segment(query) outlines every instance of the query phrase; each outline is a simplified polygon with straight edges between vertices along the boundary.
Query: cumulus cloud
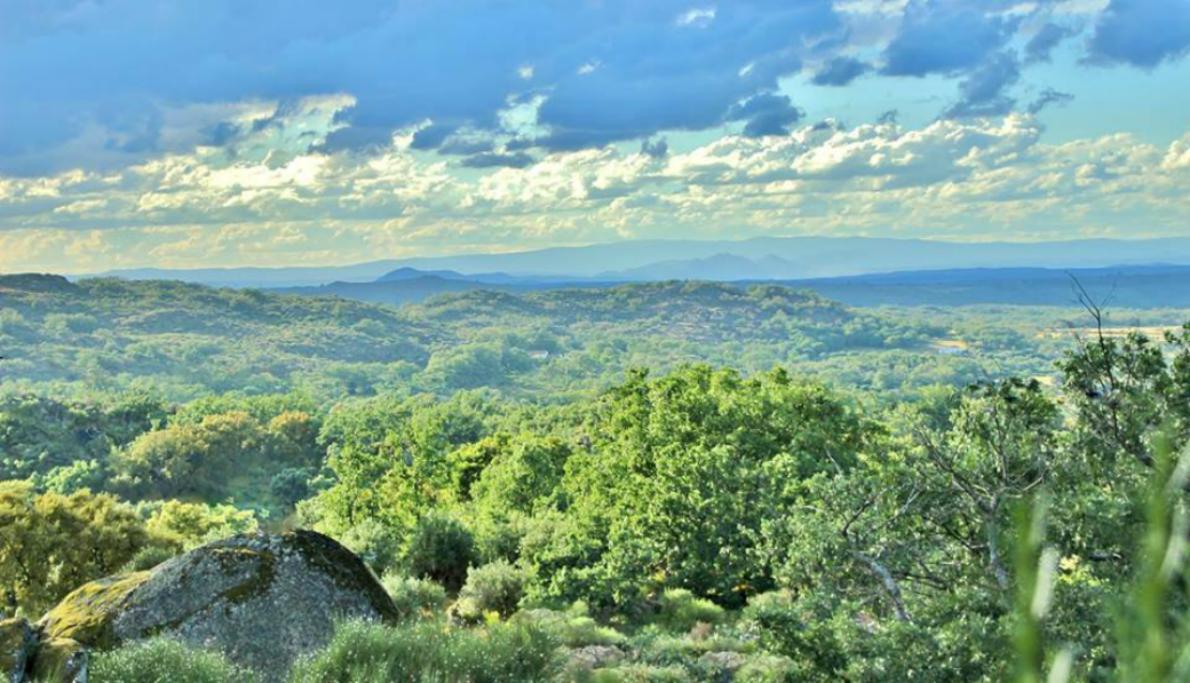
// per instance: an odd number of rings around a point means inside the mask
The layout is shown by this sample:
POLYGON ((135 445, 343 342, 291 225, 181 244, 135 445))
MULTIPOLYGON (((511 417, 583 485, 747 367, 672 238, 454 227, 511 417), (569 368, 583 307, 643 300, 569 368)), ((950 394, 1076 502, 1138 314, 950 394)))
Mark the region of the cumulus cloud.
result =
MULTIPOLYGON (((630 152, 614 147, 550 153, 533 159, 506 152, 466 157, 473 174, 464 178, 411 147, 414 130, 398 133, 385 150, 362 158, 356 152, 307 150, 281 162, 230 156, 213 147, 194 154, 172 154, 119 172, 73 171, 37 178, 0 178, 0 269, 37 267, 76 271, 152 262, 174 265, 340 261, 431 251, 586 242, 638 236, 719 236, 778 232, 851 233, 880 228, 923 236, 992 235, 1011 228, 1018 235, 1059 235, 1074 230, 1120 235, 1139 220, 1152 234, 1183 230, 1190 176, 1190 137, 1163 147, 1120 134, 1054 145, 1041 142, 1041 127, 1031 116, 1015 114, 997 118, 941 119, 916 129, 887 121, 847 128, 831 121, 791 128, 787 134, 765 136, 727 135, 692 148, 658 154, 659 141, 630 152), (85 240, 94 247, 67 253, 67 246, 85 240)), ((251 150, 271 126, 248 132, 238 144, 251 150)))

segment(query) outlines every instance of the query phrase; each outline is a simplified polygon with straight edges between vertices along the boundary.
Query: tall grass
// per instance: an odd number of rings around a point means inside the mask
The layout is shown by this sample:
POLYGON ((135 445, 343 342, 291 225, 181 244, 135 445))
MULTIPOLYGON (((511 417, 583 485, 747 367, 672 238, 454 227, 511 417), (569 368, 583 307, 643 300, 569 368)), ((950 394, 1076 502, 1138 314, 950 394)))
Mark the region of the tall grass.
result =
POLYGON ((189 648, 179 642, 164 638, 157 638, 136 643, 106 652, 98 652, 92 655, 89 670, 89 682, 94 683, 249 683, 255 679, 252 673, 233 665, 217 653, 189 648))
POLYGON ((299 662, 291 676, 292 683, 533 683, 554 680, 561 666, 557 640, 542 630, 523 625, 496 624, 489 628, 477 630, 453 629, 441 622, 415 621, 394 627, 358 622, 348 622, 341 625, 327 648, 313 657, 299 662))
MULTIPOLYGON (((1184 567, 1186 539, 1190 527, 1185 507, 1186 488, 1190 469, 1190 449, 1178 454, 1168 434, 1159 434, 1154 441, 1154 465, 1140 500, 1145 522, 1138 551, 1136 577, 1118 609, 1115 680, 1130 683, 1167 683, 1190 680, 1190 632, 1187 628, 1184 567)), ((1020 683, 1065 683, 1071 675, 1072 659, 1070 648, 1062 649, 1052 659, 1047 674, 1043 621, 1051 599, 1058 553, 1044 546, 1045 500, 1040 496, 1031 510, 1024 505, 1018 515, 1015 570, 1017 586, 1012 637, 1015 655, 1015 680, 1020 683)))

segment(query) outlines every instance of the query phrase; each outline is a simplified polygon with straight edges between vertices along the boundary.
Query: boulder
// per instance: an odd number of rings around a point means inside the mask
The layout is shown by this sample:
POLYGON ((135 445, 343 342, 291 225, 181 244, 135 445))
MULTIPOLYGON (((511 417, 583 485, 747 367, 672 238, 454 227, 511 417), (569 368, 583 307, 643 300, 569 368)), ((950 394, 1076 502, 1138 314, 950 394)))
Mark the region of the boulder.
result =
POLYGON ((26 670, 38 643, 37 633, 29 622, 21 618, 0 619, 0 675, 5 683, 22 683, 25 679, 26 670))
POLYGON ((39 625, 46 638, 73 639, 88 648, 105 649, 156 636, 172 637, 188 645, 222 652, 230 661, 258 672, 266 680, 283 680, 297 657, 323 647, 331 638, 337 620, 397 621, 398 612, 372 572, 359 558, 330 538, 314 532, 301 530, 282 534, 252 534, 213 542, 167 561, 150 570, 98 580, 79 587, 42 618, 39 625))

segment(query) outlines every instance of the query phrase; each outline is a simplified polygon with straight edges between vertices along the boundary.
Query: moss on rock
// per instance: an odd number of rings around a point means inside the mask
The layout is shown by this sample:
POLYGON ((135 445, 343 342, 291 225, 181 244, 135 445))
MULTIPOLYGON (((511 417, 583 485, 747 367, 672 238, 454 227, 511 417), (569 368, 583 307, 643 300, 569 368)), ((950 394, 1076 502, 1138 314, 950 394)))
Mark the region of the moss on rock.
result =
POLYGON ((233 663, 255 670, 265 681, 282 680, 290 664, 302 655, 324 646, 331 638, 337 620, 396 621, 399 613, 375 576, 359 558, 328 537, 305 530, 276 535, 260 534, 244 535, 209 543, 145 571, 96 581, 77 588, 39 622, 45 635, 52 638, 71 638, 90 648, 104 650, 162 635, 190 646, 219 650, 233 663))
POLYGON ((68 595, 39 621, 42 632, 49 638, 61 638, 74 640, 97 648, 104 649, 116 645, 113 629, 113 618, 134 590, 145 583, 153 574, 149 571, 141 571, 97 580, 83 585, 68 595))

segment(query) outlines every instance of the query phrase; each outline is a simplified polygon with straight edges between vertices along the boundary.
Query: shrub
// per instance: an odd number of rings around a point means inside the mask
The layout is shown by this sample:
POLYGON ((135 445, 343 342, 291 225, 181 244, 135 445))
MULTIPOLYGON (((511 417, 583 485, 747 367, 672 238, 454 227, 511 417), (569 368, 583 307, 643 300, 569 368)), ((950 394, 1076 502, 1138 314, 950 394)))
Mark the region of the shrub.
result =
POLYGON ((406 577, 398 574, 389 573, 383 577, 382 584, 386 591, 392 599, 403 619, 442 609, 446 602, 446 591, 442 586, 429 580, 406 577))
POLYGON ((585 683, 687 683, 693 680, 685 669, 679 666, 656 667, 637 664, 633 664, 611 668, 598 669, 576 679, 585 683))
POLYGON ((487 612, 496 612, 502 617, 506 618, 516 611, 524 591, 524 576, 522 571, 502 559, 479 567, 473 567, 468 570, 467 579, 460 593, 460 605, 466 605, 459 610, 466 616, 477 616, 487 612))
POLYGON ((429 578, 443 585, 452 593, 457 592, 463 584, 469 567, 476 559, 475 545, 472 536, 465 526, 453 518, 436 514, 424 517, 417 524, 405 553, 405 564, 409 574, 418 578, 429 578))
POLYGON ((417 621, 394 627, 361 622, 349 622, 340 626, 328 647, 310 658, 299 661, 291 677, 292 683, 387 683, 391 681, 467 681, 471 683, 534 683, 552 680, 560 668, 557 641, 541 630, 518 625, 500 624, 485 630, 444 629, 440 623, 417 621))
POLYGON ((719 623, 724 618, 724 609, 708 600, 697 598, 690 591, 683 589, 668 589, 661 595, 659 612, 656 618, 657 623, 669 629, 683 632, 688 631, 700 622, 711 623, 719 623))
POLYGON ((395 565, 400 552, 400 538, 394 530, 373 519, 367 519, 346 530, 338 539, 344 546, 356 554, 376 572, 383 573, 395 565))
POLYGON ((162 637, 132 644, 107 652, 97 652, 92 657, 89 669, 89 680, 93 683, 232 683, 241 683, 256 680, 251 672, 230 664, 221 654, 188 648, 180 643, 162 637))
POLYGON ((615 646, 625 642, 626 637, 612 628, 600 625, 588 615, 586 604, 580 601, 564 612, 547 609, 522 610, 513 616, 513 621, 535 624, 551 633, 565 645, 574 648, 592 645, 615 646))
POLYGON ((142 571, 150 569, 175 556, 177 552, 165 546, 153 545, 142 548, 126 563, 122 569, 123 572, 127 572, 142 571))
POLYGON ((740 669, 736 672, 733 680, 739 683, 780 683, 797 680, 796 676, 797 670, 792 660, 782 656, 766 655, 758 655, 748 659, 740 669))

